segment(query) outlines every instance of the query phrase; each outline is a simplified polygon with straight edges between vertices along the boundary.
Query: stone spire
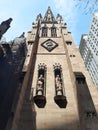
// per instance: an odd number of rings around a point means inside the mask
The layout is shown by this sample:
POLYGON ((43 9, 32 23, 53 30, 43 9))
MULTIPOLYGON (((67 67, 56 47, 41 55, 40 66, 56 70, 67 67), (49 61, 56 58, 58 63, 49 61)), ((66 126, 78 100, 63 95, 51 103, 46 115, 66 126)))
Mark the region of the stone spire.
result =
POLYGON ((63 17, 59 14, 58 13, 57 18, 58 23, 61 23, 62 20, 63 22, 62 18, 63 17))
POLYGON ((48 9, 44 17, 43 21, 46 22, 55 22, 56 21, 50 7, 48 7, 48 9))
POLYGON ((42 20, 42 16, 41 13, 38 15, 37 16, 36 21, 41 20, 42 20))

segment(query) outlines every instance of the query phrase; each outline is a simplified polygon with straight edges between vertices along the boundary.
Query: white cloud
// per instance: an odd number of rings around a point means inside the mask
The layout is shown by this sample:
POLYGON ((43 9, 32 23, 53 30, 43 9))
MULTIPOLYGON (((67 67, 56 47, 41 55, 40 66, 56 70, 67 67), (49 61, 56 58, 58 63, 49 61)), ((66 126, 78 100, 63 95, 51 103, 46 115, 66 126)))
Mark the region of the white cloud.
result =
POLYGON ((78 32, 77 33, 76 26, 78 22, 77 16, 78 18, 77 8, 75 8, 75 3, 76 5, 75 1, 71 0, 54 0, 54 4, 57 9, 58 9, 60 14, 63 16, 63 20, 67 23, 68 29, 68 30, 72 32, 73 35, 74 33, 74 37, 76 37, 78 32))

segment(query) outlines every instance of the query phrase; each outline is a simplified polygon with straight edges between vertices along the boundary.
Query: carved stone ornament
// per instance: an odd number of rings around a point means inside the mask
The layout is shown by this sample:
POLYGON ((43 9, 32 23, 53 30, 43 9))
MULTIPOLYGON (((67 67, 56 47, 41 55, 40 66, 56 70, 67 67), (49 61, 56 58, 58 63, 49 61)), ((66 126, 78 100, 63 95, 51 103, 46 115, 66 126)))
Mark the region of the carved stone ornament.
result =
POLYGON ((59 45, 58 44, 50 39, 48 39, 48 40, 41 44, 41 46, 42 46, 50 52, 55 48, 59 45))

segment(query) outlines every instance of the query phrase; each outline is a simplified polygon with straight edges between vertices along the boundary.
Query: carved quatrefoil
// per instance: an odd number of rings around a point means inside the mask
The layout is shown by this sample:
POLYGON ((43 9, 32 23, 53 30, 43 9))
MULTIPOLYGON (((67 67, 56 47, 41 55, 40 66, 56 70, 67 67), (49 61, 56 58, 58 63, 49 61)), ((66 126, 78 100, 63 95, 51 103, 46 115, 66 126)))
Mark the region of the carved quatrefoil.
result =
POLYGON ((42 46, 50 52, 55 48, 59 45, 58 44, 50 39, 48 39, 48 40, 41 44, 41 46, 42 46))

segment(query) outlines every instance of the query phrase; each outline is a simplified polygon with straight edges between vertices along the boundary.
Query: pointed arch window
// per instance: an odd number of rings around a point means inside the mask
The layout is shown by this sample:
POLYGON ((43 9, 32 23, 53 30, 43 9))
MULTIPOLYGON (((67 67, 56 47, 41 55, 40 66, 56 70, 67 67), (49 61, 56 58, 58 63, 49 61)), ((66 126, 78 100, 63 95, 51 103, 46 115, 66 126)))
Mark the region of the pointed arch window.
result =
POLYGON ((47 27, 43 27, 42 30, 42 37, 47 37, 47 27))
POLYGON ((51 37, 57 37, 57 32, 56 27, 52 27, 51 30, 51 37))

